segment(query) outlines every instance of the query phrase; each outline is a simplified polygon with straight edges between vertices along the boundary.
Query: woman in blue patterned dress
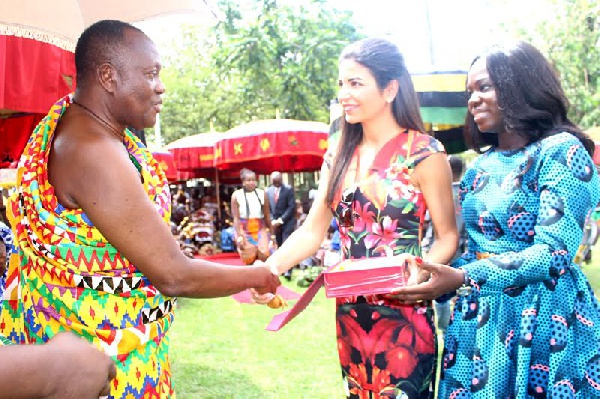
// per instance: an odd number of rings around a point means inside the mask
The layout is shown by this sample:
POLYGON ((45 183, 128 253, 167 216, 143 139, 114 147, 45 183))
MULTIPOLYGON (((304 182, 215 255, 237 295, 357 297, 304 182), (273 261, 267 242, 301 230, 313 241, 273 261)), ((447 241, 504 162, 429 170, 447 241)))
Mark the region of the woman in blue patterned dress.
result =
MULTIPOLYGON (((380 39, 365 39, 349 46, 341 53, 339 65, 339 100, 344 112, 340 142, 326 154, 317 196, 305 221, 266 262, 284 272, 315 252, 319 247, 334 215, 339 225, 343 258, 396 257, 399 265, 404 262, 408 255, 421 256, 420 243, 423 231, 423 217, 428 207, 438 236, 428 255, 437 261, 448 262, 454 254, 458 240, 453 209, 450 168, 441 144, 425 133, 419 111, 418 100, 402 56, 395 45, 380 39)), ((431 303, 402 304, 387 295, 370 295, 338 298, 336 306, 337 345, 347 396, 351 398, 395 398, 420 399, 431 398, 437 355, 431 303)))
POLYGON ((427 263, 422 267, 433 274, 429 282, 399 290, 398 297, 405 300, 427 299, 458 289, 459 296, 445 342, 439 398, 600 398, 600 318, 597 301, 586 278, 573 260, 582 237, 583 223, 600 198, 598 175, 592 162, 593 142, 567 118, 568 103, 556 74, 549 63, 539 51, 527 43, 518 42, 508 47, 495 47, 474 61, 468 74, 467 89, 469 94, 467 125, 474 148, 480 152, 483 147, 490 145, 467 171, 461 184, 460 195, 464 217, 469 234, 468 252, 453 265, 457 268, 427 263))

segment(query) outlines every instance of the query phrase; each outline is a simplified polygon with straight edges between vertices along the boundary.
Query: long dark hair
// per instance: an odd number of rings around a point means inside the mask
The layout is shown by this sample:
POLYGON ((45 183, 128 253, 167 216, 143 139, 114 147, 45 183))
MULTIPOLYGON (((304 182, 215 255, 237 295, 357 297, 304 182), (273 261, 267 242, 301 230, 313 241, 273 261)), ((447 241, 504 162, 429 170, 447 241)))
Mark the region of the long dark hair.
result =
MULTIPOLYGON (((396 45, 384 39, 368 38, 356 42, 346 47, 339 56, 339 61, 351 60, 367 68, 376 80, 379 90, 383 91, 392 80, 398 80, 399 89, 392 103, 392 111, 395 119, 399 126, 419 131, 425 133, 417 96, 403 57, 396 45)), ((343 114, 341 119, 341 135, 336 155, 332 164, 326 200, 328 206, 333 204, 335 194, 339 191, 344 177, 356 148, 363 140, 363 128, 361 123, 351 124, 346 122, 343 114)))
MULTIPOLYGON (((490 78, 496 89, 497 100, 503 119, 505 129, 513 131, 531 143, 560 132, 569 132, 580 140, 590 155, 594 155, 594 141, 578 127, 567 118, 569 103, 564 93, 557 73, 542 53, 529 43, 518 41, 508 46, 495 45, 472 61, 471 66, 480 59, 484 59, 490 78)), ((478 128, 471 113, 467 112, 465 123, 467 140, 472 148, 481 153, 483 147, 490 145, 498 145, 498 135, 482 133, 478 128)))

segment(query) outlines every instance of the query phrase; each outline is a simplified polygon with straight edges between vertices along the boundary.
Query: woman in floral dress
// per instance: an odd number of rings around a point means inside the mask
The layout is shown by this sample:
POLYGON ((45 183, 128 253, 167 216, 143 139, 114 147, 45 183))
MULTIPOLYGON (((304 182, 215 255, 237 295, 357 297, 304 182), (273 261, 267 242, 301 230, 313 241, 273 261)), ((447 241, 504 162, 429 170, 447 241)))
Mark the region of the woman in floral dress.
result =
POLYGON ((581 399, 600 398, 600 315, 597 301, 585 276, 573 260, 583 235, 582 229, 587 216, 598 203, 600 192, 598 176, 590 156, 594 147, 593 141, 567 118, 568 104, 557 76, 550 64, 539 51, 527 43, 518 42, 508 46, 496 46, 473 62, 468 75, 470 133, 474 147, 483 153, 465 173, 460 190, 463 214, 469 235, 468 251, 455 263, 456 269, 441 265, 424 264, 424 269, 433 273, 429 282, 399 290, 398 297, 408 300, 434 298, 442 293, 451 292, 463 285, 446 335, 439 398, 508 399, 548 398, 581 399))
MULTIPOLYGON (((436 240, 428 255, 431 259, 449 261, 455 252, 458 239, 453 210, 450 169, 442 146, 438 141, 424 133, 417 97, 403 59, 396 46, 382 39, 365 39, 348 46, 339 57, 339 100, 344 110, 341 139, 326 154, 317 196, 305 222, 266 262, 283 272, 316 251, 324 237, 334 215, 340 227, 342 253, 344 258, 398 257, 399 264, 406 259, 405 254, 421 256, 420 241, 423 228, 423 217, 428 206, 437 235, 436 240)), ((403 398, 418 399, 431 397, 436 361, 436 343, 430 302, 402 304, 387 294, 338 298, 336 308, 338 350, 347 395, 351 398, 403 398)))

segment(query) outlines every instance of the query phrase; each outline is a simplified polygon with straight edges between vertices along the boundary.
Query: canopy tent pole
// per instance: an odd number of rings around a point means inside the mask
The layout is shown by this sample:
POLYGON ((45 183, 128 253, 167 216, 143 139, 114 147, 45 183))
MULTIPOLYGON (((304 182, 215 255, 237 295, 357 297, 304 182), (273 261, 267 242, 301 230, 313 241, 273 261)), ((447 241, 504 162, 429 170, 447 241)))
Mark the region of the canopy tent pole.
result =
POLYGON ((291 183, 290 185, 294 191, 295 193, 295 176, 293 171, 291 172, 289 172, 291 183))
POLYGON ((217 213, 218 219, 220 223, 222 222, 221 217, 221 202, 220 197, 219 176, 219 171, 216 167, 215 170, 215 183, 216 189, 217 209, 217 213))

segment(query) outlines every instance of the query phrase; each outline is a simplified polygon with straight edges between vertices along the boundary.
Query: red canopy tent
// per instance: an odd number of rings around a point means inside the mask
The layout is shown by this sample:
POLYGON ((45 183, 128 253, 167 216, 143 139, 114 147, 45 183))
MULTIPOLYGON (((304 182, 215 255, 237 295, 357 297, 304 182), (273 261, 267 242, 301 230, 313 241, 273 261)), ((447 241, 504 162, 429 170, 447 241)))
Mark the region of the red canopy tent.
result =
POLYGON ((221 172, 217 170, 214 164, 215 152, 215 145, 218 140, 224 134, 216 132, 210 132, 208 133, 201 133, 194 135, 185 137, 172 142, 165 147, 173 156, 175 165, 179 173, 189 178, 204 178, 218 182, 225 183, 239 183, 239 173, 236 171, 227 171, 221 172))
POLYGON ((164 172, 166 176, 168 181, 171 182, 178 181, 178 175, 173 156, 170 152, 166 151, 160 151, 154 150, 156 151, 151 151, 153 156, 160 165, 164 172))
POLYGON ((0 35, 0 168, 7 168, 10 163, 19 158, 31 132, 56 100, 74 90, 75 80, 74 53, 51 44, 23 37, 7 35, 0 35))
MULTIPOLYGON (((215 145, 217 141, 224 134, 216 132, 211 132, 207 133, 201 133, 179 139, 169 144, 165 148, 173 155, 175 165, 179 174, 187 177, 187 179, 196 178, 203 178, 214 181, 216 188, 217 203, 221 203, 219 186, 222 182, 226 184, 231 183, 235 184, 240 182, 238 171, 220 171, 214 166, 215 152, 215 145)), ((217 209, 219 220, 221 217, 221 210, 219 206, 217 209)))
POLYGON ((222 133, 210 132, 212 133, 201 133, 185 137, 177 140, 169 144, 165 147, 174 157, 178 170, 183 171, 206 171, 214 176, 214 145, 222 133))
POLYGON ((216 15, 211 5, 205 1, 187 0, 141 0, 124 2, 119 0, 94 1, 90 0, 26 0, 22 1, 0 0, 0 168, 7 166, 5 160, 19 157, 33 126, 46 114, 53 103, 75 89, 75 76, 74 51, 77 40, 84 28, 99 20, 114 19, 130 22, 137 22, 166 15, 190 13, 197 22, 212 24, 216 22, 216 15), (9 122, 6 115, 11 115, 9 122))
POLYGON ((221 170, 238 170, 245 167, 251 169, 259 174, 267 174, 275 171, 290 172, 313 171, 317 170, 321 167, 324 153, 327 149, 329 126, 325 123, 309 121, 303 121, 287 119, 273 119, 267 120, 255 121, 236 127, 223 134, 216 143, 215 156, 215 166, 221 170))

